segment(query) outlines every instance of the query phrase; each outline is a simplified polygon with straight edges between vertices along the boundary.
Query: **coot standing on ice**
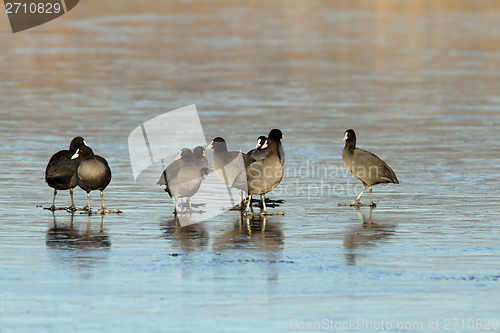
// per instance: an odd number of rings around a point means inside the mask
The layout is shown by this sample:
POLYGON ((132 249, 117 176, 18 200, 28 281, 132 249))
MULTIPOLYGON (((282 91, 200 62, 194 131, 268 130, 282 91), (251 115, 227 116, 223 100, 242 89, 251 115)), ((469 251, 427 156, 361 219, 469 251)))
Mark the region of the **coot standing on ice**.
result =
POLYGON ((84 138, 78 136, 73 139, 70 144, 69 150, 62 150, 54 154, 51 158, 46 168, 45 179, 48 185, 54 189, 53 204, 49 209, 53 211, 56 209, 55 205, 55 201, 57 190, 70 190, 71 204, 67 209, 72 210, 76 210, 73 198, 73 188, 77 186, 76 172, 80 161, 78 160, 73 160, 72 157, 80 147, 86 145, 84 138))
POLYGON ((163 172, 157 184, 160 185, 166 185, 165 191, 172 197, 174 197, 174 214, 177 214, 177 199, 186 197, 189 204, 189 210, 192 211, 191 202, 191 197, 195 195, 199 188, 204 177, 204 175, 195 163, 194 156, 190 149, 186 148, 183 148, 175 159, 163 172))
POLYGON ((246 167, 255 160, 246 154, 236 151, 228 151, 225 140, 221 137, 216 137, 206 149, 213 149, 214 151, 212 162, 212 168, 217 177, 229 185, 232 185, 236 176, 246 167), (243 164, 242 166, 236 158, 241 156, 243 160, 243 164))
POLYGON ((99 210, 102 214, 112 212, 105 208, 103 197, 103 190, 107 187, 111 180, 111 170, 106 160, 100 156, 94 154, 91 148, 87 146, 81 146, 72 157, 73 160, 78 158, 81 160, 76 173, 77 182, 78 186, 87 192, 88 200, 88 208, 89 214, 92 214, 90 200, 90 192, 93 190, 100 190, 100 193, 102 205, 99 210))
POLYGON ((260 195, 262 204, 262 213, 267 213, 265 201, 265 194, 269 192, 277 186, 281 182, 283 175, 283 167, 279 158, 279 141, 272 136, 270 136, 266 141, 262 148, 266 148, 267 154, 264 159, 249 164, 246 169, 239 173, 231 187, 241 189, 246 185, 248 189, 248 194, 249 196, 245 210, 248 214, 251 202, 252 195, 260 195))
POLYGON ((391 183, 400 184, 394 172, 384 161, 374 154, 368 151, 356 147, 356 136, 354 130, 347 129, 344 136, 345 145, 342 156, 346 169, 355 177, 362 181, 363 185, 363 189, 356 199, 351 204, 341 204, 341 206, 361 206, 360 199, 366 188, 368 185, 370 192, 370 206, 376 206, 372 199, 372 186, 381 183, 391 183))
MULTIPOLYGON (((212 168, 217 177, 228 185, 233 185, 235 178, 240 172, 244 171, 247 166, 255 161, 255 159, 242 152, 234 151, 228 151, 225 140, 221 137, 216 137, 206 149, 214 149, 214 152, 212 162, 212 168), (239 159, 240 155, 242 159, 239 159)), ((240 190, 240 198, 239 203, 240 209, 243 199, 241 189, 240 190)))

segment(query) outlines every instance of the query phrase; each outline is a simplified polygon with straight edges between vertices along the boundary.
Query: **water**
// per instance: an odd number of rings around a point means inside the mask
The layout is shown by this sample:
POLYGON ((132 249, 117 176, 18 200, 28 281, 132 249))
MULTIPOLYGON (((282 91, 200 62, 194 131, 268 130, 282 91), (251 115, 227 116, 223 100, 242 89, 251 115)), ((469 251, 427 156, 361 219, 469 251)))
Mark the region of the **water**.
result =
MULTIPOLYGON (((59 19, 29 31, 12 34, 5 14, 1 22, 0 65, 1 199, 0 250, 0 332, 97 332, 286 331, 326 319, 335 325, 364 320, 358 331, 371 331, 370 325, 390 322, 397 331, 420 332, 445 330, 446 320, 460 319, 453 332, 477 330, 479 321, 493 330, 492 320, 499 320, 500 248, 497 157, 500 120, 498 91, 500 60, 500 5, 489 1, 402 2, 396 1, 277 1, 270 4, 241 4, 228 1, 139 2, 107 3, 87 0, 59 19), (229 211, 209 221, 179 229, 172 215, 172 204, 163 191, 152 192, 135 185, 128 155, 127 136, 135 127, 156 116, 192 103, 197 106, 207 142, 221 134, 233 149, 251 150, 257 137, 278 126, 286 135, 286 178, 269 196, 287 200, 276 210, 287 214, 248 221, 229 211), (91 147, 109 161, 114 176, 104 195, 108 207, 122 209, 122 215, 89 216, 58 211, 54 214, 38 206, 50 206, 53 192, 44 182, 45 165, 55 151, 66 148, 74 136, 83 135, 91 147), (375 210, 336 206, 353 200, 361 188, 359 182, 345 173, 341 157, 343 132, 348 128, 356 129, 358 146, 378 154, 396 171, 401 184, 374 186, 375 210)), ((79 207, 86 203, 86 193, 77 189, 74 200, 79 207)), ((70 204, 67 191, 59 191, 57 205, 70 204)), ((98 193, 93 194, 93 205, 98 205, 98 193)))

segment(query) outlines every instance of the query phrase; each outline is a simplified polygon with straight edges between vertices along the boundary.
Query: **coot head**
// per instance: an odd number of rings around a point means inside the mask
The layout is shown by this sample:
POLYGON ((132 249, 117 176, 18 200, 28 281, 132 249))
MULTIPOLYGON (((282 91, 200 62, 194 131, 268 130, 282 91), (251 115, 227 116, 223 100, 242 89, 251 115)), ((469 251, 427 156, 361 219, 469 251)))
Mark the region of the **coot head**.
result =
POLYGON ((77 136, 71 141, 70 145, 69 150, 73 152, 76 152, 78 148, 84 145, 87 146, 87 145, 83 137, 79 136, 77 136))
POLYGON ((257 143, 255 147, 255 149, 263 149, 262 147, 267 139, 265 136, 259 136, 258 140, 257 138, 257 143))
POLYGON ((76 152, 71 158, 72 159, 80 158, 82 160, 90 159, 94 157, 94 154, 91 148, 85 145, 84 145, 79 148, 78 148, 76 152))
POLYGON ((281 130, 277 129, 272 129, 269 133, 268 137, 271 138, 271 137, 276 139, 277 140, 285 139, 285 136, 283 135, 281 130))
POLYGON ((343 141, 349 141, 356 140, 356 136, 354 131, 353 129, 349 129, 345 131, 344 137, 343 141))
POLYGON ((207 157, 206 152, 205 154, 205 150, 202 146, 198 146, 193 150, 193 154, 195 158, 207 157))
POLYGON ((178 156, 174 159, 177 160, 181 159, 185 160, 188 160, 193 158, 193 154, 191 150, 187 148, 183 148, 180 152, 178 156))
POLYGON ((268 155, 269 157, 269 153, 277 153, 278 149, 278 145, 279 141, 272 137, 269 137, 264 143, 261 148, 263 149, 267 149, 268 151, 268 155))
POLYGON ((207 146, 207 149, 214 149, 214 151, 227 151, 227 146, 225 140, 221 137, 215 137, 209 146, 207 146))

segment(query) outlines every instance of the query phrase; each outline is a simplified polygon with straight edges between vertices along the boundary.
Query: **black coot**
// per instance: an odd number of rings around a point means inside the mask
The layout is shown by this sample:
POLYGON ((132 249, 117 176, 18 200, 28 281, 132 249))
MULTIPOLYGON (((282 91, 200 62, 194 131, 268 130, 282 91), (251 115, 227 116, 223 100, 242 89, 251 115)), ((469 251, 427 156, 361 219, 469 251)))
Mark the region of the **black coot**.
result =
POLYGON ((204 177, 204 175, 195 163, 194 156, 190 149, 186 148, 183 148, 175 159, 163 172, 157 184, 160 185, 166 185, 165 191, 172 197, 174 197, 174 213, 177 213, 177 199, 186 197, 189 204, 189 210, 192 211, 191 202, 190 198, 195 195, 199 188, 204 177))
MULTIPOLYGON (((213 171, 220 180, 231 186, 233 184, 236 177, 240 172, 244 171, 246 167, 255 161, 255 159, 242 152, 233 151, 229 152, 225 141, 222 137, 216 137, 206 149, 214 149, 214 152, 212 162, 212 167, 213 171), (237 158, 241 155, 242 159, 237 158)), ((240 196, 239 205, 241 209, 241 203, 243 199, 241 189, 240 190, 240 196)))
POLYGON ((268 138, 272 138, 276 140, 278 144, 278 155, 281 165, 284 165, 285 161, 285 152, 283 146, 281 142, 281 139, 285 139, 285 136, 283 135, 281 130, 277 129, 273 129, 268 133, 268 138))
POLYGON ((266 149, 262 148, 262 147, 267 139, 265 136, 261 136, 257 139, 257 143, 255 149, 253 149, 247 152, 247 155, 255 159, 255 160, 259 160, 264 159, 267 155, 266 149))
POLYGON ((72 157, 73 160, 79 158, 81 161, 76 172, 78 186, 87 192, 88 200, 88 208, 89 214, 91 214, 90 193, 93 190, 100 190, 100 193, 102 205, 99 210, 102 214, 112 212, 105 208, 103 197, 103 190, 107 187, 111 180, 111 170, 106 160, 100 156, 94 154, 91 148, 87 146, 81 146, 72 157))
POLYGON ((76 172, 80 161, 78 160, 72 160, 72 157, 80 147, 86 145, 84 138, 78 136, 73 139, 70 144, 69 150, 62 150, 54 154, 51 158, 46 168, 45 176, 45 180, 50 187, 54 188, 53 205, 48 209, 55 210, 55 201, 57 190, 70 190, 71 204, 72 205, 67 208, 71 210, 76 210, 73 198, 73 188, 77 186, 76 172))
POLYGON ((205 150, 202 146, 198 146, 193 150, 194 160, 196 165, 200 171, 203 177, 203 179, 205 179, 209 173, 210 169, 210 168, 205 151, 205 150))
POLYGON ((400 184, 394 172, 384 161, 374 154, 368 151, 356 147, 356 136, 354 130, 348 129, 345 133, 344 140, 346 143, 342 154, 344 163, 347 170, 355 177, 362 181, 363 185, 363 189, 356 199, 351 204, 343 204, 341 205, 354 206, 361 206, 360 199, 366 188, 368 185, 370 192, 370 206, 376 206, 372 199, 372 186, 381 183, 393 183, 400 184))
POLYGON ((214 149, 214 152, 212 162, 212 168, 217 177, 229 185, 232 185, 236 176, 246 167, 256 160, 243 153, 235 151, 228 152, 225 140, 220 137, 216 137, 206 149, 214 149), (235 158, 242 156, 243 161, 243 165, 235 158))
POLYGON ((262 160, 256 161, 248 165, 245 170, 239 173, 231 187, 242 189, 246 186, 248 190, 249 197, 247 203, 245 211, 248 212, 250 207, 252 195, 260 195, 263 209, 262 210, 263 213, 267 213, 265 202, 265 194, 269 192, 277 186, 281 182, 283 175, 283 167, 278 156, 279 152, 279 141, 270 136, 266 141, 262 148, 266 148, 267 156, 262 160))

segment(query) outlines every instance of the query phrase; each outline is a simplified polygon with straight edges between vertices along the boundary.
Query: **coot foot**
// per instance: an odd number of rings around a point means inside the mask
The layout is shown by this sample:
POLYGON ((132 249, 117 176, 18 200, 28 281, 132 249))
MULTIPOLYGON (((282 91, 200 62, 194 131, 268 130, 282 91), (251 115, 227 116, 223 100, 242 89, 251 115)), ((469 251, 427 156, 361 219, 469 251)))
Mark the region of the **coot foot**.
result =
MULTIPOLYGON (((283 199, 275 199, 265 198, 266 206, 269 202, 269 204, 276 204, 283 203, 286 201, 283 199)), ((255 203, 260 203, 261 201, 261 200, 253 198, 252 200, 252 204, 255 203)))
MULTIPOLYGON (((85 206, 81 208, 75 207, 74 206, 74 211, 88 211, 88 206, 85 206)), ((67 208, 68 210, 71 206, 67 208)))
MULTIPOLYGON (((200 204, 191 203, 191 206, 195 208, 202 207, 206 206, 206 203, 198 203, 200 204)), ((178 207, 185 208, 189 207, 189 204, 185 202, 186 203, 182 203, 178 205, 180 206, 178 207)))
POLYGON ((57 210, 65 210, 68 208, 64 207, 59 207, 52 206, 48 207, 43 207, 44 209, 49 210, 53 212, 57 210))
POLYGON ((100 207, 96 212, 97 213, 103 215, 107 214, 112 213, 118 214, 122 212, 119 209, 113 210, 108 209, 104 207, 100 207))
POLYGON ((353 201, 353 202, 345 204, 338 204, 338 206, 359 207, 365 206, 374 207, 377 205, 373 203, 371 204, 362 204, 361 202, 357 201, 353 201))
POLYGON ((244 211, 244 207, 239 207, 239 205, 237 205, 233 207, 222 206, 221 209, 223 211, 244 211))
POLYGON ((250 212, 245 212, 244 214, 247 216, 263 216, 280 215, 285 215, 285 213, 283 212, 272 213, 270 212, 262 212, 258 213, 250 212))
MULTIPOLYGON (((268 203, 266 198, 266 207, 275 208, 280 206, 281 205, 275 202, 268 203)), ((251 206, 253 207, 257 207, 261 209, 262 211, 263 207, 262 202, 260 201, 257 202, 252 204, 251 206)))

